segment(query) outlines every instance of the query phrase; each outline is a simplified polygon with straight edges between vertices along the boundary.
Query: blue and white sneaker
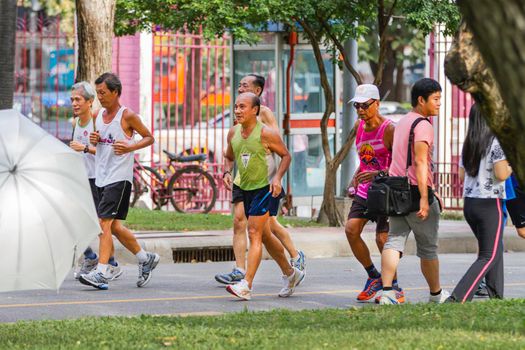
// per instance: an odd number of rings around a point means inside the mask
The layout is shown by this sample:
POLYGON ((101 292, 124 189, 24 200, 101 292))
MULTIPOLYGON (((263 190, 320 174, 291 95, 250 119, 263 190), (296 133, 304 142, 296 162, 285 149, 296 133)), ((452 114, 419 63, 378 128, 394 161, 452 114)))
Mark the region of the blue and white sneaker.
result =
POLYGON ((74 273, 74 275, 75 279, 79 279, 82 274, 87 274, 96 268, 98 264, 98 258, 95 254, 95 258, 91 259, 84 257, 79 271, 74 273))
POLYGON ((146 262, 138 264, 139 272, 139 278, 137 282, 137 287, 143 287, 148 284, 152 276, 152 272, 156 267, 160 260, 160 256, 155 253, 151 253, 147 252, 148 258, 146 262))
POLYGON ((79 279, 80 283, 85 284, 83 285, 88 285, 101 290, 107 290, 108 288, 108 279, 100 272, 95 269, 86 274, 84 274, 80 275, 79 279))
POLYGON ((398 305, 400 304, 396 296, 396 291, 394 290, 385 291, 383 290, 379 303, 381 305, 398 305))
POLYGON ((292 266, 293 267, 299 269, 300 271, 304 271, 305 269, 306 264, 305 259, 305 255, 303 251, 299 250, 298 251, 298 258, 294 259, 290 259, 290 263, 292 266))
POLYGON ((217 282, 224 284, 230 285, 238 283, 245 278, 245 273, 236 267, 230 273, 220 274, 215 275, 215 278, 217 282))

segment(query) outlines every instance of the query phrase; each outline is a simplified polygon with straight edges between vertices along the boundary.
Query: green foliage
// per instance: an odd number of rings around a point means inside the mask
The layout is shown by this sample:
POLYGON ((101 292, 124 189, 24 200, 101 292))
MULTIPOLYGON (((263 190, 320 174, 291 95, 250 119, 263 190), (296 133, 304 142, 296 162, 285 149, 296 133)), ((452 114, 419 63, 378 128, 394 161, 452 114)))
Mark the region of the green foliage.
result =
POLYGON ((25 322, 0 325, 0 336, 2 348, 11 349, 151 349, 166 348, 189 349, 289 349, 298 347, 308 349, 523 349, 525 345, 525 302, 521 300, 508 300, 463 304, 428 305, 422 304, 396 306, 294 311, 278 310, 267 312, 254 312, 246 311, 216 316, 193 316, 187 317, 155 316, 88 318, 76 320, 25 322))

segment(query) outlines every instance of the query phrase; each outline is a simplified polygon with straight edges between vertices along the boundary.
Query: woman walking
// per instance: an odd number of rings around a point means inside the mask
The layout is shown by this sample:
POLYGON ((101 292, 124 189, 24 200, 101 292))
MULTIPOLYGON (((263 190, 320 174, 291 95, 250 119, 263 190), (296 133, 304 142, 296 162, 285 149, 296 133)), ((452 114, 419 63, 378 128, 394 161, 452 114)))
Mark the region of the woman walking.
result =
POLYGON ((460 162, 460 177, 464 182, 464 215, 478 242, 479 251, 477 259, 470 267, 461 279, 449 298, 448 302, 459 302, 463 303, 472 299, 482 279, 485 278, 487 291, 490 298, 503 298, 504 286, 503 253, 502 239, 504 224, 503 200, 505 199, 505 181, 510 175, 512 170, 498 141, 488 127, 477 105, 473 105, 469 115, 469 124, 460 162))

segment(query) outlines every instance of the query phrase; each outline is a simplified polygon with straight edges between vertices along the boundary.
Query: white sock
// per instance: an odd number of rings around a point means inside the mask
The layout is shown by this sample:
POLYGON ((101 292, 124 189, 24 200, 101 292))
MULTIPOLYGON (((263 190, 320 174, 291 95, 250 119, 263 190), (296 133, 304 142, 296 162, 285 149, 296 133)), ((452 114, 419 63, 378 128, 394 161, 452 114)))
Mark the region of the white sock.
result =
POLYGON ((105 276, 108 269, 108 264, 104 264, 98 263, 97 268, 97 272, 100 272, 105 276))
POLYGON ((244 274, 246 274, 246 272, 243 268, 239 267, 236 267, 234 268, 244 274))
POLYGON ((296 262, 297 261, 298 261, 300 257, 299 253, 296 257, 292 258, 292 261, 296 262))
POLYGON ((292 279, 294 277, 296 270, 294 267, 293 270, 292 274, 291 274, 287 276, 289 278, 287 279, 292 279))
POLYGON ((142 263, 146 262, 148 260, 148 256, 146 251, 142 249, 137 253, 136 252, 136 256, 139 262, 142 263))

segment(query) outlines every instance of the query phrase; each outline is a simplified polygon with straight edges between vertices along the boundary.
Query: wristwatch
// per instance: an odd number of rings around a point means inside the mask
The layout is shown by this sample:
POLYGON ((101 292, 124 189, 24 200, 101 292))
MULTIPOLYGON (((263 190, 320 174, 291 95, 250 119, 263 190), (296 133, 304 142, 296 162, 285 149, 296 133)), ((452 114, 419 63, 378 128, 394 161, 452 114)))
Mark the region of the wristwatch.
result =
POLYGON ((90 146, 86 145, 83 151, 84 153, 88 153, 89 151, 89 147, 90 146))
POLYGON ((388 176, 388 173, 382 170, 380 172, 379 170, 378 176, 380 177, 384 177, 388 176))

